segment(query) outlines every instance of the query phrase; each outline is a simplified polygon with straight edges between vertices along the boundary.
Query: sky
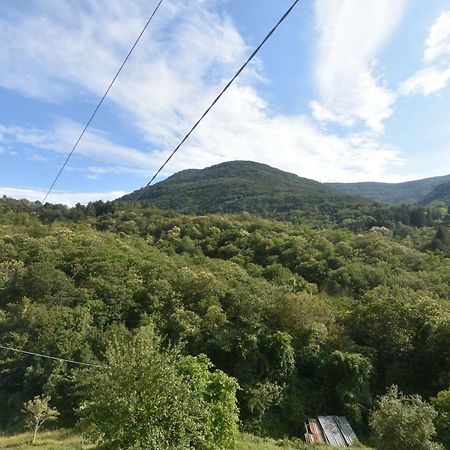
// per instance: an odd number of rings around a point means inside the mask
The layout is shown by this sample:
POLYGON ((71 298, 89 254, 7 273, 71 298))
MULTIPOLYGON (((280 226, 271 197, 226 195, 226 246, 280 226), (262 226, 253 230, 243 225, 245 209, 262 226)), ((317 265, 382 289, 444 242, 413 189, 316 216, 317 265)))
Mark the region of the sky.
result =
MULTIPOLYGON (((187 168, 202 168, 230 160, 253 160, 323 182, 385 181, 394 182, 450 174, 450 0, 303 0, 170 162, 158 180, 187 168)), ((72 205, 100 199, 110 200, 144 186, 191 126, 294 0, 165 0, 123 70, 56 185, 48 201, 72 205)), ((87 120, 156 5, 156 0, 1 0, 0 5, 0 195, 41 201, 87 120)))

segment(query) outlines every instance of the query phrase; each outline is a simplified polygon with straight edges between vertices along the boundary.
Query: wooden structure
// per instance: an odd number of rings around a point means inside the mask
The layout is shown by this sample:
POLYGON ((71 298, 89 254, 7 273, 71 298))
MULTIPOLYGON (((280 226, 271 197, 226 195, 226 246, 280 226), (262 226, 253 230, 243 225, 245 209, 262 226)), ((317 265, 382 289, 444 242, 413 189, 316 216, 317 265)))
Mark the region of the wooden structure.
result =
POLYGON ((320 416, 316 419, 308 419, 308 423, 305 423, 305 441, 308 443, 315 444, 319 443, 333 445, 337 447, 346 447, 350 446, 356 442, 357 438, 348 421, 344 416, 320 416))

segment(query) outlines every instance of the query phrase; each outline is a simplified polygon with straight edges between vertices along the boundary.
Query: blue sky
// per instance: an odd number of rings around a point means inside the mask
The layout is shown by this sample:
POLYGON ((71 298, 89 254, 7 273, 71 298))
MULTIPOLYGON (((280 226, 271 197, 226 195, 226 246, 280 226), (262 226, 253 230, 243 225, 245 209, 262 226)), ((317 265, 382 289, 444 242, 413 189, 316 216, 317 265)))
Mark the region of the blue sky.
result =
MULTIPOLYGON (((203 168, 226 160, 242 159, 258 161, 319 181, 401 181, 450 173, 450 0, 303 0, 258 56, 166 168, 162 178, 185 168, 203 168)), ((292 2, 288 0, 165 0, 59 181, 49 201, 71 204, 98 199, 112 199, 144 185, 215 95, 292 2)), ((41 200, 97 102, 156 4, 156 0, 78 0, 74 2, 55 0, 1 0, 0 9, 0 195, 41 200)))

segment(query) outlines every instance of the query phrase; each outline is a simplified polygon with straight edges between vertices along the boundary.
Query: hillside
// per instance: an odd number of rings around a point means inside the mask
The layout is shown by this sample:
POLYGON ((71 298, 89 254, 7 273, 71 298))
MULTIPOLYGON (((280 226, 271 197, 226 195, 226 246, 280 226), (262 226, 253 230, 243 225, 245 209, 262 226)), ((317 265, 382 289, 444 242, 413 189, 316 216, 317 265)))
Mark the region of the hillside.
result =
MULTIPOLYGON (((231 161, 200 170, 191 169, 179 172, 159 183, 144 189, 140 199, 149 202, 162 209, 175 211, 185 214, 237 213, 246 212, 268 218, 290 221, 296 223, 308 223, 317 227, 329 226, 346 222, 356 222, 365 229, 377 222, 373 217, 378 215, 377 208, 370 200, 341 193, 321 183, 279 170, 263 164, 247 161, 231 161)), ((120 200, 133 200, 141 191, 135 191, 120 200)))
MULTIPOLYGON (((371 182, 349 183, 327 183, 327 185, 341 192, 353 195, 359 195, 377 201, 395 204, 424 204, 429 203, 425 200, 430 193, 439 186, 450 182, 450 175, 422 179, 400 183, 385 183, 371 182)), ((434 198, 435 200, 441 198, 434 198)))
MULTIPOLYGON (((144 189, 141 200, 149 200, 159 208, 175 210, 184 213, 204 214, 209 213, 229 213, 245 211, 269 216, 275 213, 287 213, 297 210, 321 207, 325 208, 344 207, 355 203, 359 205, 368 203, 367 201, 341 193, 321 183, 279 170, 266 165, 249 161, 233 161, 216 165, 202 170, 190 169, 179 172, 159 183, 144 189)), ((136 191, 122 198, 126 200, 132 200, 141 191, 136 191)))
MULTIPOLYGON (((101 371, 0 349, 1 382, 0 387, 0 429, 13 433, 25 430, 23 404, 41 392, 51 395, 51 405, 61 413, 55 426, 72 428, 79 420, 79 411, 92 417, 115 417, 114 426, 124 430, 128 419, 141 424, 140 397, 128 394, 157 386, 165 396, 168 381, 176 379, 174 371, 164 384, 155 384, 161 377, 135 377, 142 370, 141 355, 146 358, 145 374, 156 366, 152 345, 130 345, 135 337, 153 325, 169 350, 179 348, 182 354, 171 361, 182 361, 183 383, 172 384, 179 399, 189 373, 204 373, 208 361, 239 384, 240 390, 231 397, 242 430, 267 435, 274 439, 303 436, 305 419, 324 414, 345 414, 362 440, 369 435, 368 413, 389 385, 396 384, 405 392, 417 393, 428 400, 447 389, 450 370, 448 352, 450 321, 450 260, 446 256, 448 229, 439 230, 442 245, 434 250, 430 245, 437 235, 435 229, 403 226, 396 233, 383 227, 357 232, 284 223, 245 214, 191 216, 160 210, 148 205, 105 204, 101 202, 72 208, 0 198, 0 343, 11 348, 103 366, 101 371), (107 414, 92 415, 86 405, 107 402, 107 414), (112 413, 132 401, 123 417, 112 413), (112 366, 117 355, 122 364, 112 366), (106 391, 102 396, 96 386, 106 391)), ((273 448, 272 442, 261 442, 261 448, 251 442, 242 449, 273 448)), ((167 418, 180 409, 179 401, 168 404, 167 418)), ((186 412, 193 408, 182 400, 186 412)), ((145 408, 146 418, 153 410, 145 408)))
POLYGON ((176 211, 185 214, 237 213, 246 212, 271 219, 286 220, 295 223, 307 223, 316 227, 341 226, 357 231, 377 226, 391 227, 396 223, 423 226, 425 214, 418 206, 394 206, 341 192, 328 185, 279 170, 263 164, 247 161, 231 161, 200 170, 193 169, 182 171, 152 186, 133 192, 118 200, 129 201, 140 195, 140 201, 149 202, 160 209, 176 211))
POLYGON ((422 199, 421 204, 427 204, 435 200, 442 201, 450 206, 450 181, 445 183, 444 183, 437 186, 429 193, 422 199))

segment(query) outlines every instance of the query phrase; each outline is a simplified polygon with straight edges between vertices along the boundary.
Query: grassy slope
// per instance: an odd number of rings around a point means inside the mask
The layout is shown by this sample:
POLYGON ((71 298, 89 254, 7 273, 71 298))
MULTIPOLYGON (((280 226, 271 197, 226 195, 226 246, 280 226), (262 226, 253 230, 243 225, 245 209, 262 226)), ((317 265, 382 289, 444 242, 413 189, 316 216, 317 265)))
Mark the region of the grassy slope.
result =
POLYGON ((82 450, 91 448, 95 448, 88 445, 83 445, 81 437, 70 430, 62 430, 58 431, 44 431, 39 433, 34 445, 30 447, 29 442, 30 436, 28 433, 24 433, 12 436, 0 436, 0 449, 25 449, 36 448, 40 450, 82 450))
MULTIPOLYGON (((60 430, 62 431, 41 432, 32 447, 28 444, 29 438, 29 434, 20 434, 12 436, 0 436, 0 449, 30 450, 30 448, 35 448, 39 450, 76 450, 93 449, 94 447, 83 444, 81 438, 70 430, 60 430)), ((234 450, 297 450, 305 448, 302 444, 298 445, 283 444, 274 440, 258 438, 247 434, 241 434, 234 450)), ((366 447, 358 447, 358 450, 370 450, 366 447)), ((335 447, 321 447, 319 448, 326 448, 330 450, 335 447)))

